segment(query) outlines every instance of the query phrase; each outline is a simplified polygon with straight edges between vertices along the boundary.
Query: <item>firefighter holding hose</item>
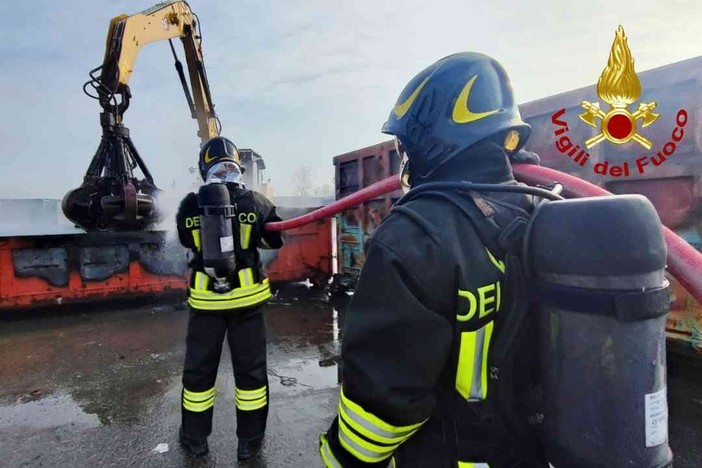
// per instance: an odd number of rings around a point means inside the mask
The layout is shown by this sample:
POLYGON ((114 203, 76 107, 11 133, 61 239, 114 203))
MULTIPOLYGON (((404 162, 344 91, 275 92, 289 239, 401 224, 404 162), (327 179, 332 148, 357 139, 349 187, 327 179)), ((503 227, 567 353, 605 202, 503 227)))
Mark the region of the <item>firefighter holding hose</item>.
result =
POLYGON ((264 223, 281 221, 272 203, 261 194, 245 189, 242 182, 242 167, 237 149, 231 141, 222 137, 214 137, 202 146, 199 158, 199 170, 204 183, 198 194, 189 193, 182 201, 176 217, 179 241, 193 253, 188 299, 190 310, 183 375, 181 445, 191 455, 205 455, 209 452, 207 439, 212 429, 212 419, 216 394, 215 382, 225 334, 228 340, 234 371, 238 445, 237 455, 241 461, 250 458, 260 446, 265 430, 268 411, 268 393, 265 327, 261 307, 271 296, 269 284, 261 265, 257 248, 280 248, 283 244, 281 233, 263 230, 264 223))
POLYGON ((402 180, 405 188, 412 188, 378 228, 367 246, 367 258, 347 314, 342 351, 343 371, 338 414, 328 431, 320 437, 320 456, 327 467, 395 466, 400 467, 484 467, 546 466, 537 437, 515 434, 507 420, 539 421, 538 397, 529 398, 536 387, 533 358, 536 333, 526 330, 525 339, 516 340, 518 361, 507 367, 502 376, 490 363, 513 300, 505 284, 506 237, 497 236, 518 217, 528 218, 535 204, 531 196, 519 193, 455 191, 436 188, 414 195, 415 189, 431 183, 456 181, 515 186, 510 157, 538 164, 538 156, 520 150, 530 134, 530 126, 521 120, 506 70, 495 60, 479 53, 460 53, 443 58, 416 75, 403 90, 382 131, 395 137, 398 152, 403 156, 402 180), (521 411, 506 415, 495 400, 506 393, 513 397, 521 411))

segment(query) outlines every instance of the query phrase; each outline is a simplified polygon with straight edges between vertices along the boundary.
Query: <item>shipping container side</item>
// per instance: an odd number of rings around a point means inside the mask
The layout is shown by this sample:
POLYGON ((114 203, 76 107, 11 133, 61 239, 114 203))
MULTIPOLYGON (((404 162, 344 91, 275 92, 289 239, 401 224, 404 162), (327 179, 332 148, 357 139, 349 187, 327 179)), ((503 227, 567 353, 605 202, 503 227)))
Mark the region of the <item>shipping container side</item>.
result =
POLYGON ((124 233, 124 237, 110 235, 100 236, 90 234, 16 237, 0 238, 0 309, 18 309, 75 303, 80 303, 127 297, 131 298, 156 294, 169 295, 185 291, 184 273, 186 268, 185 258, 179 248, 167 240, 163 232, 136 233, 124 233))
MULTIPOLYGON (((135 232, 21 236, 0 237, 0 310, 16 310, 65 304, 95 302, 114 299, 163 296, 166 301, 172 297, 185 299, 188 254, 173 235, 163 231, 135 232)), ((286 232, 285 246, 278 250, 260 250, 262 262, 272 282, 304 281, 308 279, 317 286, 323 287, 332 276, 331 220, 327 219, 286 232)), ((278 212, 286 219, 309 211, 313 208, 282 208, 278 212)))
POLYGON ((285 246, 279 250, 261 250, 261 258, 271 283, 294 282, 308 280, 316 287, 322 288, 327 284, 333 273, 332 262, 331 228, 332 224, 331 217, 286 232, 285 246))
MULTIPOLYGON (((578 176, 617 194, 633 193, 645 195, 655 207, 662 222, 698 250, 702 252, 702 56, 641 73, 642 94, 639 102, 657 102, 655 112, 661 115, 653 125, 638 130, 654 143, 650 151, 635 142, 618 145, 601 143, 589 149, 590 159, 582 168, 557 149, 555 141, 563 136, 554 134, 557 128, 551 117, 564 108, 565 113, 557 118, 568 123, 567 135, 573 143, 580 144, 599 133, 599 129, 588 126, 577 117, 584 111, 581 105, 582 101, 594 102, 599 101, 594 85, 521 105, 522 117, 534 127, 526 148, 540 155, 543 165, 578 176), (613 176, 611 170, 605 175, 595 173, 594 168, 616 165, 622 167, 628 162, 629 175, 613 176), (687 116, 687 121, 682 129, 683 137, 676 143, 671 135, 677 126, 681 109, 687 116), (664 146, 670 142, 675 144, 673 155, 665 157, 664 146), (640 157, 649 164, 639 171, 635 163, 640 157), (656 166, 651 162, 654 155, 660 164, 656 166)), ((668 336, 673 340, 698 353, 702 353, 702 307, 670 276, 673 305, 667 321, 668 336)))
MULTIPOLYGON (((400 190, 360 204, 337 215, 337 234, 338 270, 340 274, 355 278, 359 275, 365 260, 364 246, 367 240, 401 195, 400 190)), ((392 141, 387 141, 338 156, 334 158, 336 187, 336 198, 339 199, 371 185, 385 178, 398 173, 401 161, 392 141)))

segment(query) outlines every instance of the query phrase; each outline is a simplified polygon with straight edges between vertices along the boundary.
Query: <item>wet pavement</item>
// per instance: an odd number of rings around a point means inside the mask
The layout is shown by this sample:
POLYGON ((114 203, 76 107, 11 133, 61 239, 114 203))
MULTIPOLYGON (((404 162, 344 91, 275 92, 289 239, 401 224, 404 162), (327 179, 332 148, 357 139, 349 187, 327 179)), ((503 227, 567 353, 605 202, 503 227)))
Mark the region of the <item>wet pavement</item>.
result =
MULTIPOLYGON (((180 418, 180 394, 187 312, 182 306, 170 304, 70 309, 70 313, 26 314, 2 320, 0 327, 0 465, 4 467, 145 467, 186 466, 318 467, 317 437, 331 423, 337 402, 339 337, 348 298, 329 300, 325 295, 301 285, 291 285, 280 291, 274 303, 265 307, 269 347, 270 411, 267 434, 260 457, 237 466, 236 455, 234 384, 229 353, 225 346, 219 370, 213 435, 209 438, 211 454, 202 460, 187 459, 176 442, 180 418), (169 444, 165 454, 153 450, 160 444, 169 444)), ((702 467, 702 365, 672 360, 669 380, 671 445, 676 455, 676 467, 702 467)))
MULTIPOLYGON (((87 467, 236 466, 234 383, 228 348, 223 351, 216 387, 217 395, 209 457, 194 461, 184 456, 177 442, 177 431, 180 424, 180 393, 187 311, 179 305, 149 305, 43 316, 35 314, 3 321, 0 330, 0 467, 87 467), (169 444, 166 453, 151 452, 161 443, 169 444)), ((336 356, 339 336, 338 314, 325 295, 302 286, 291 286, 276 302, 266 307, 269 353, 270 410, 267 433, 261 456, 239 466, 270 467, 319 465, 317 446, 318 434, 329 427, 338 400, 336 356)))

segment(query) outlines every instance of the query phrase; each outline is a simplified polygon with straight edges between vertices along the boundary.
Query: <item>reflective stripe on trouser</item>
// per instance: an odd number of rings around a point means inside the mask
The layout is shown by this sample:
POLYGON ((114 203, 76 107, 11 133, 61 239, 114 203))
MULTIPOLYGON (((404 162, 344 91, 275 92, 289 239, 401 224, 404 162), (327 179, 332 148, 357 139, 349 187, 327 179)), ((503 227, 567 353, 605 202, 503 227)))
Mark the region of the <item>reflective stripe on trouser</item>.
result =
POLYGON ((336 458, 333 453, 329 446, 329 443, 325 434, 320 435, 320 455, 324 464, 325 468, 343 468, 342 466, 336 458))
POLYGON ((463 397, 469 400, 481 400, 486 398, 488 389, 488 353, 494 325, 492 321, 476 331, 461 333, 459 358, 456 379, 456 389, 463 397))
POLYGON ((386 422, 373 414, 365 410, 346 396, 342 386, 339 407, 339 428, 338 435, 340 444, 351 454, 356 458, 364 462, 373 463, 382 461, 390 457, 397 448, 420 428, 424 421, 409 426, 396 426, 386 422))
POLYGON ((199 392, 191 391, 186 388, 183 389, 182 398, 182 405, 184 409, 194 412, 203 412, 213 407, 215 399, 215 388, 213 387, 205 392, 199 392))
MULTIPOLYGON (((188 402, 196 404, 209 404, 204 395, 197 395, 211 390, 215 385, 224 340, 226 335, 231 354, 235 383, 238 388, 251 389, 267 388, 266 349, 266 341, 264 319, 260 311, 254 310, 233 314, 206 314, 191 310, 186 343, 186 352, 183 376, 183 386, 188 392, 188 402)), ((264 433, 266 424, 268 404, 261 409, 244 411, 237 408, 237 436, 242 440, 256 438, 264 433)), ((198 412, 181 405, 184 433, 193 437, 207 437, 211 432, 214 407, 198 412)), ((201 405, 192 409, 202 409, 201 405)))
POLYGON ((463 462, 459 461, 458 464, 458 468, 490 468, 488 463, 483 463, 463 462))
POLYGON ((252 411, 260 409, 267 405, 267 385, 254 390, 246 390, 238 388, 235 388, 235 401, 237 409, 244 411, 252 411))

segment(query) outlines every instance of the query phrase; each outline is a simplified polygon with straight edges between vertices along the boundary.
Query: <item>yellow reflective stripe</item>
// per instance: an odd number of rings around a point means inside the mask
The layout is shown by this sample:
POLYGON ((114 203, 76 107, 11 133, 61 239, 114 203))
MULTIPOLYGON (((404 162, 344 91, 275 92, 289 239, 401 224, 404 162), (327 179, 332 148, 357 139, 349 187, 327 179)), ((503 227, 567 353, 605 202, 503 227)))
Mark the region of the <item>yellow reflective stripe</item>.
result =
POLYGON ((475 353, 476 339, 476 332, 465 332, 461 334, 457 374, 456 379, 456 388, 460 395, 467 399, 471 396, 471 385, 473 374, 473 357, 475 353))
POLYGON ((188 410, 194 412, 203 412, 213 407, 214 403, 214 397, 207 402, 201 403, 192 403, 186 400, 183 400, 183 407, 188 410))
POLYGON ((492 321, 486 325, 485 330, 485 334, 483 342, 483 347, 481 367, 481 381, 482 397, 484 400, 487 396, 488 390, 488 360, 489 348, 491 340, 493 330, 494 326, 494 322, 492 321))
POLYGON ((203 412, 213 407, 215 399, 215 387, 203 392, 196 392, 190 391, 184 388, 182 396, 182 406, 187 410, 194 412, 203 412))
POLYGON ((255 284, 253 274, 252 268, 246 268, 239 271, 238 274, 241 287, 249 287, 255 284))
POLYGON ((267 385, 255 390, 246 390, 235 388, 235 393, 237 398, 246 399, 257 399, 266 395, 267 385))
POLYGON ((207 291, 209 283, 209 276, 202 272, 195 272, 194 284, 194 288, 190 288, 191 292, 195 291, 196 295, 200 291, 207 291))
POLYGON ((404 441, 414 433, 426 420, 419 423, 407 426, 394 426, 382 420, 373 414, 366 411, 359 405, 346 397, 342 385, 339 411, 354 430, 367 437, 378 442, 387 443, 398 443, 404 441))
POLYGON ((485 399, 487 395, 487 381, 488 351, 494 325, 492 321, 477 331, 461 333, 461 337, 458 366, 456 380, 456 389, 465 399, 485 399))
POLYGON ((191 231, 193 239, 194 244, 197 250, 201 250, 201 245, 200 230, 196 229, 191 231))
POLYGON ((244 401, 236 400, 236 407, 241 410, 246 411, 251 411, 263 408, 267 405, 267 400, 265 396, 259 400, 253 401, 244 401))
POLYGON ((248 303, 252 301, 260 300, 261 297, 271 297, 270 287, 259 287, 250 294, 239 296, 220 298, 209 296, 196 295, 191 297, 194 301, 203 302, 207 302, 213 304, 233 304, 248 303))
POLYGON ((390 464, 390 468, 397 468, 397 465, 395 457, 393 456, 391 459, 390 464))
POLYGON ((492 262, 495 267, 503 273, 505 273, 505 265, 503 261, 500 261, 495 258, 490 251, 486 248, 487 253, 491 262, 492 262))
POLYGON ((342 465, 338 461, 331 450, 326 436, 323 433, 321 436, 322 443, 320 447, 320 455, 324 464, 326 468, 342 468, 342 465))
POLYGON ((265 407, 267 404, 267 386, 260 387, 262 388, 251 390, 246 390, 235 388, 235 402, 238 409, 246 411, 253 411, 265 407))
POLYGON ((183 390, 183 396, 189 400, 193 402, 199 402, 204 401, 214 396, 215 396, 215 386, 209 390, 202 392, 193 392, 186 389, 183 390))
POLYGON ((352 427, 357 432, 372 440, 383 443, 399 445, 416 431, 416 429, 406 434, 398 435, 383 431, 355 415, 352 411, 347 411, 346 407, 341 400, 338 409, 341 421, 342 419, 352 427))
POLYGON ((235 397, 235 401, 237 404, 237 406, 240 402, 242 405, 251 404, 264 402, 264 404, 267 400, 267 396, 265 395, 263 396, 258 398, 252 399, 244 399, 237 397, 235 397))
POLYGON ((248 278, 246 274, 246 269, 243 269, 238 272, 239 281, 240 285, 243 288, 251 286, 248 282, 248 278))
POLYGON ((386 458, 386 455, 392 452, 398 448, 401 442, 390 445, 379 445, 365 439, 356 434, 353 430, 351 430, 343 418, 338 418, 339 432, 342 433, 354 442, 366 450, 369 454, 373 453, 375 457, 381 456, 386 458))
POLYGON ((243 249, 248 249, 249 247, 252 230, 253 225, 249 224, 240 224, 240 244, 243 249))
POLYGON ((217 293, 213 291, 206 290, 190 289, 190 296, 197 299, 208 300, 227 300, 245 297, 257 294, 269 288, 269 283, 267 277, 262 283, 253 285, 253 286, 245 288, 236 288, 226 293, 217 293))
POLYGON ((488 464, 486 463, 479 463, 463 462, 459 461, 458 464, 458 468, 490 468, 488 464))
POLYGON ((255 305, 270 299, 271 295, 270 289, 268 288, 260 293, 252 296, 240 299, 222 300, 220 301, 204 300, 197 299, 192 297, 188 298, 188 302, 190 306, 196 309, 207 310, 223 310, 241 308, 255 305))
POLYGON ((362 461, 371 463, 381 461, 391 456, 399 444, 391 446, 378 446, 364 439, 357 435, 347 427, 342 418, 338 418, 339 430, 338 435, 341 445, 355 457, 362 461))

